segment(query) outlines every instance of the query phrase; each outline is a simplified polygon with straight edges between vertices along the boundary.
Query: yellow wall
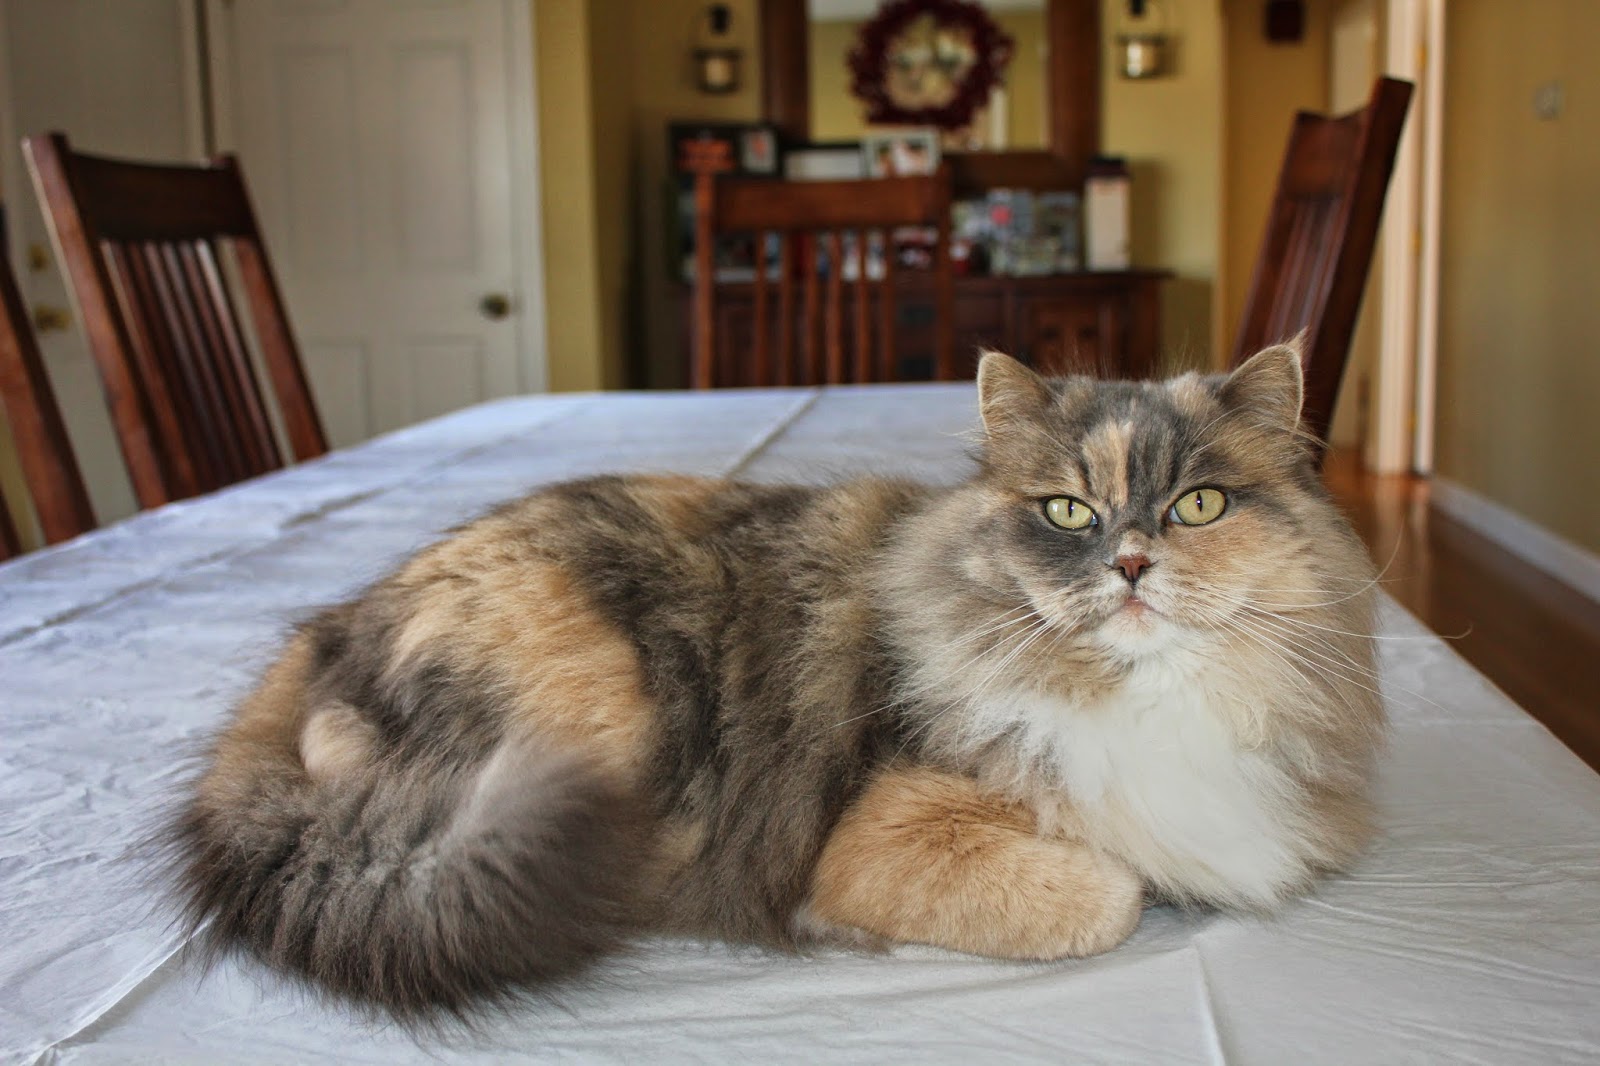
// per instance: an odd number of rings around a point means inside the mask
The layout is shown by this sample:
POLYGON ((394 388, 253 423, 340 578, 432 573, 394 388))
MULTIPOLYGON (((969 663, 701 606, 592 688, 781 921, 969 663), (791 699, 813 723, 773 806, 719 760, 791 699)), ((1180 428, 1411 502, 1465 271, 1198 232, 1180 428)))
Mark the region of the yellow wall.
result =
MULTIPOLYGON (((1130 81, 1119 76, 1109 45, 1103 60, 1102 96, 1103 100, 1102 146, 1106 153, 1127 156, 1133 173, 1132 255, 1136 265, 1172 269, 1178 276, 1163 288, 1162 348, 1170 365, 1197 365, 1208 360, 1213 344, 1213 302, 1220 261, 1219 215, 1222 193, 1222 33, 1220 0, 1176 0, 1172 5, 1177 67, 1169 77, 1130 81)), ((1120 0, 1104 0, 1102 26, 1114 26, 1120 0)))
POLYGON ((634 299, 633 345, 639 382, 659 386, 682 385, 684 374, 680 353, 683 330, 683 298, 676 272, 669 270, 667 245, 668 211, 673 203, 667 153, 667 123, 674 120, 757 121, 761 116, 759 42, 756 0, 733 0, 731 32, 744 55, 741 89, 729 95, 708 95, 697 90, 690 54, 695 16, 705 8, 703 0, 634 0, 632 7, 632 154, 635 166, 633 191, 636 226, 632 275, 634 299))
MULTIPOLYGON (((858 20, 820 20, 810 23, 809 54, 812 137, 816 140, 857 140, 869 131, 858 102, 849 90, 850 77, 846 59, 861 24, 858 20)), ((1046 67, 1044 9, 1038 11, 1012 10, 991 12, 993 18, 1014 40, 1014 54, 1006 74, 1009 113, 1006 119, 1010 149, 1042 148, 1048 143, 1044 105, 1046 67)))
POLYGON ((1225 153, 1220 318, 1216 332, 1219 359, 1229 359, 1241 319, 1268 212, 1274 193, 1287 137, 1296 110, 1326 111, 1328 103, 1329 79, 1327 52, 1329 4, 1324 0, 1308 4, 1305 40, 1296 44, 1271 44, 1264 39, 1260 0, 1222 0, 1226 26, 1224 110, 1225 153))
POLYGON ((541 192, 544 201, 543 228, 549 385, 554 390, 595 388, 600 384, 600 315, 597 232, 594 203, 593 143, 596 134, 589 83, 590 4, 585 0, 545 0, 534 5, 537 90, 539 98, 541 192))
POLYGON ((631 8, 629 0, 541 0, 534 4, 549 377, 550 389, 558 391, 617 387, 624 383, 626 262, 629 243, 627 120, 631 102, 629 77, 631 38, 624 30, 631 8))
POLYGON ((1600 124, 1593 104, 1600 99, 1600 67, 1592 61, 1593 44, 1600 39, 1600 5, 1590 0, 1452 0, 1447 25, 1437 463, 1438 471, 1593 551, 1600 551, 1600 495, 1594 491, 1596 457, 1600 455, 1600 357, 1600 303, 1595 296, 1600 270, 1600 240, 1596 240, 1596 191, 1600 189, 1600 124), (1565 85, 1566 111, 1555 121, 1536 119, 1532 104, 1536 87, 1556 79, 1565 85))

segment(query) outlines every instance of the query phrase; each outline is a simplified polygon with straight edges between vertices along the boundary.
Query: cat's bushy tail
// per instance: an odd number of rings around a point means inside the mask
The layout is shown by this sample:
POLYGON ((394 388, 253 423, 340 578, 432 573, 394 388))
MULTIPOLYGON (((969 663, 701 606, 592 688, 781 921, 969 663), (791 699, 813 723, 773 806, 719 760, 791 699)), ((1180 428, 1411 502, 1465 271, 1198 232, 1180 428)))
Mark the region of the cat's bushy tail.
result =
POLYGON ((641 819, 629 798, 578 762, 505 740, 494 754, 471 768, 380 765, 332 782, 317 782, 297 760, 253 767, 248 779, 199 789, 166 837, 187 916, 197 931, 196 943, 213 956, 240 947, 339 996, 415 1023, 462 1016, 574 974, 628 930, 642 836, 641 819))

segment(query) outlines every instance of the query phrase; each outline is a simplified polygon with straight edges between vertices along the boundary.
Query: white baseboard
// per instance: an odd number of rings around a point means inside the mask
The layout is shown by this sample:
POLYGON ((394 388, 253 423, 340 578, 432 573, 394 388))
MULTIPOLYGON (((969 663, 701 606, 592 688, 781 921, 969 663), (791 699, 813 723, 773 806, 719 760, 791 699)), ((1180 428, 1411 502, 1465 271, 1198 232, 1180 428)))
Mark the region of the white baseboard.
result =
POLYGON ((1600 556, 1554 533, 1542 526, 1468 488, 1444 478, 1433 477, 1430 491, 1432 503, 1452 518, 1470 527, 1508 551, 1591 599, 1600 602, 1600 556))

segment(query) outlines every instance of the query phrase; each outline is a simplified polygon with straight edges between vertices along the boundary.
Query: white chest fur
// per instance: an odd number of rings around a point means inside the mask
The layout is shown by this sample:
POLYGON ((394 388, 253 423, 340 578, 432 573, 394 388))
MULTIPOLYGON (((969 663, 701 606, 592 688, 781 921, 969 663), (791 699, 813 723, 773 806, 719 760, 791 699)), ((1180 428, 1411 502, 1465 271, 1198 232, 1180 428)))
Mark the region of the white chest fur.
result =
POLYGON ((1159 887, 1183 897, 1231 904, 1267 905, 1299 885, 1308 874, 1301 831, 1304 815, 1292 778, 1262 754, 1248 749, 1236 734, 1225 681, 1194 661, 1170 660, 1143 664, 1115 692, 1086 704, 1038 694, 1016 694, 973 709, 974 733, 1008 734, 1019 747, 1030 778, 1023 792, 1063 790, 1085 820, 1089 836, 1098 845, 1123 856, 1159 887))

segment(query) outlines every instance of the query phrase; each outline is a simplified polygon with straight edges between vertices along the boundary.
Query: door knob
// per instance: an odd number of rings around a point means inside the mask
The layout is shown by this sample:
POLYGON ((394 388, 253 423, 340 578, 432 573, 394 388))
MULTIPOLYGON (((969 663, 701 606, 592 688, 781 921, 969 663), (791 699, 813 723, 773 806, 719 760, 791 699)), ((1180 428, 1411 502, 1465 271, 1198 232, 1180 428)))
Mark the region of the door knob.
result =
POLYGON ((481 314, 486 318, 492 320, 499 320, 505 318, 511 310, 511 302, 508 296, 502 293, 492 293, 483 296, 478 305, 481 314))
POLYGON ((32 324, 36 332, 41 333, 66 330, 70 328, 71 322, 70 312, 62 308, 43 304, 36 304, 31 311, 32 324))

